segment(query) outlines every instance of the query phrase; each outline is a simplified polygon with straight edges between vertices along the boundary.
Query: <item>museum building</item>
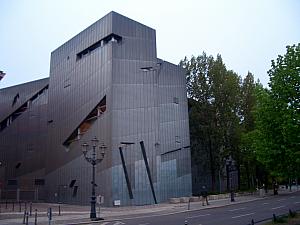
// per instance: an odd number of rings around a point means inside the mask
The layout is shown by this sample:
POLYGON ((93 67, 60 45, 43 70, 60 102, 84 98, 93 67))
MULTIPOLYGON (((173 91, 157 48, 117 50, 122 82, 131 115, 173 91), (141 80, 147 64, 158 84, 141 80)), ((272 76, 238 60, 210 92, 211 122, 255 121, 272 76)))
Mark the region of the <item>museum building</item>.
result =
POLYGON ((115 12, 111 12, 59 47, 51 53, 50 76, 47 78, 6 88, 0 89, 0 187, 2 199, 30 200, 41 200, 67 203, 86 204, 90 201, 92 173, 92 166, 85 160, 82 150, 84 142, 89 144, 87 156, 92 152, 91 140, 95 137, 100 141, 96 151, 99 158, 99 150, 104 151, 103 161, 96 166, 96 194, 103 196, 105 206, 152 204, 165 201, 172 197, 190 196, 192 191, 189 127, 185 72, 181 67, 157 58, 155 30, 115 12))

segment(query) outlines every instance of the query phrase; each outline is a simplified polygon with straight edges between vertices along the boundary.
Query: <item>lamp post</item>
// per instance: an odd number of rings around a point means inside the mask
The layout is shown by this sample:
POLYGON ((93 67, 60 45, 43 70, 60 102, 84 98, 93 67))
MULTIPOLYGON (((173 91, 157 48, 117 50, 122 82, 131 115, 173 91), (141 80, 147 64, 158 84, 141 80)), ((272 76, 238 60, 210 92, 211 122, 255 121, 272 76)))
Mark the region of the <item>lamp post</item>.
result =
POLYGON ((0 82, 6 74, 6 73, 0 70, 0 82))
POLYGON ((100 157, 98 158, 96 158, 96 148, 98 145, 99 140, 95 137, 91 140, 92 146, 92 156, 90 157, 87 156, 88 149, 89 145, 86 143, 82 144, 82 151, 85 158, 87 162, 89 162, 92 166, 92 187, 91 204, 90 219, 93 220, 97 220, 96 211, 96 205, 95 186, 96 186, 95 181, 95 166, 103 160, 104 158, 106 146, 102 143, 99 147, 100 151, 100 157))
POLYGON ((227 191, 230 191, 231 201, 232 202, 236 201, 234 199, 234 192, 232 182, 232 172, 236 170, 235 169, 234 161, 231 157, 231 156, 227 159, 226 160, 226 164, 227 180, 227 191))

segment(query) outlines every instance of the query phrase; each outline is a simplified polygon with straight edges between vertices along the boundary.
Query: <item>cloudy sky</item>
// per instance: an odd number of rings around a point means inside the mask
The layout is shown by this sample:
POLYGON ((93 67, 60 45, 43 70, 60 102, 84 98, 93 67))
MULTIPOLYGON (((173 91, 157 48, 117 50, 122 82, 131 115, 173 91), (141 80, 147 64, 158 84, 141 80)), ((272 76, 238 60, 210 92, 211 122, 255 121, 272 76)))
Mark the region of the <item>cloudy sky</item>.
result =
POLYGON ((97 20, 111 11, 115 11, 139 22, 156 29, 158 57, 176 64, 185 56, 198 55, 204 51, 215 56, 220 52, 227 67, 235 71, 243 77, 250 70, 266 87, 268 82, 267 71, 270 67, 270 61, 276 58, 278 54, 285 54, 285 45, 291 45, 300 42, 300 0, 250 0, 246 1, 226 0, 150 0, 146 1, 140 0, 0 0, 0 69, 7 73, 0 83, 0 88, 6 87, 46 77, 49 75, 50 53, 55 49, 97 20))

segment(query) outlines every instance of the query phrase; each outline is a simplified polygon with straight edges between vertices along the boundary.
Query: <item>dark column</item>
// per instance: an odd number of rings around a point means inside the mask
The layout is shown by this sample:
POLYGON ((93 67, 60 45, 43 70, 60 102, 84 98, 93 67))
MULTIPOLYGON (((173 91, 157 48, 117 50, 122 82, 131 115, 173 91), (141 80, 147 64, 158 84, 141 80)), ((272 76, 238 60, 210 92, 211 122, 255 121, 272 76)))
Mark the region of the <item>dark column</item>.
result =
POLYGON ((147 158, 145 149, 143 141, 140 142, 143 158, 145 163, 146 169, 150 184, 151 189, 155 204, 157 204, 156 196, 155 193, 153 184, 151 176, 151 174, 147 158))
POLYGON ((133 195, 131 185, 128 174, 126 166, 124 157, 122 149, 122 147, 119 147, 119 150, 121 158, 123 169, 125 176, 127 186, 130 199, 133 199, 133 195))

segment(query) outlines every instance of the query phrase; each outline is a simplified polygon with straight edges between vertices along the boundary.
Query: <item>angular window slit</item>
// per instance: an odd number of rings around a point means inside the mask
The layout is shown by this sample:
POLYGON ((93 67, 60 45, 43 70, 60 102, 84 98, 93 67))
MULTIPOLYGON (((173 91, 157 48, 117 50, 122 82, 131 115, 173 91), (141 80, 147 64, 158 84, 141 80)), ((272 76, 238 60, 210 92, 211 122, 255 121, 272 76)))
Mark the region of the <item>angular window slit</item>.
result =
POLYGON ((18 181, 15 179, 11 179, 7 180, 7 185, 10 186, 14 186, 18 185, 18 181))
POLYGON ((69 77, 68 80, 67 78, 64 82, 64 88, 67 88, 71 86, 71 82, 69 77))
POLYGON ((19 93, 17 93, 14 98, 12 104, 13 107, 17 102, 20 96, 19 97, 19 93))
MULTIPOLYGON (((37 93, 34 95, 26 102, 15 111, 2 121, 1 120, 0 127, 0 132, 6 128, 18 117, 22 114, 29 108, 31 104, 34 100, 38 99, 38 97, 44 94, 48 89, 48 85, 47 85, 37 93)), ((19 94, 17 94, 13 100, 17 102, 18 101, 14 99, 19 99, 18 98, 19 94)))
POLYGON ((41 186, 45 185, 45 180, 43 179, 35 179, 35 185, 37 186, 41 186))
POLYGON ((122 37, 118 35, 114 34, 111 34, 98 41, 92 45, 80 52, 76 55, 76 59, 77 61, 88 55, 96 49, 100 47, 102 47, 110 42, 115 42, 120 43, 122 39, 122 37))
POLYGON ((178 104, 179 104, 179 98, 177 97, 173 97, 173 103, 178 104))
POLYGON ((22 163, 18 162, 15 167, 16 169, 20 168, 21 164, 22 163))
POLYGON ((64 142, 63 144, 67 151, 68 151, 71 144, 76 141, 80 140, 81 136, 85 134, 91 127, 94 122, 106 111, 106 96, 104 96, 102 100, 100 102, 88 115, 80 124, 71 134, 64 142))
POLYGON ((144 72, 147 72, 155 70, 154 69, 154 68, 150 66, 151 67, 143 67, 139 68, 144 72))
POLYGON ((69 185, 70 188, 74 188, 72 187, 74 186, 76 182, 75 178, 73 181, 72 179, 69 185))

